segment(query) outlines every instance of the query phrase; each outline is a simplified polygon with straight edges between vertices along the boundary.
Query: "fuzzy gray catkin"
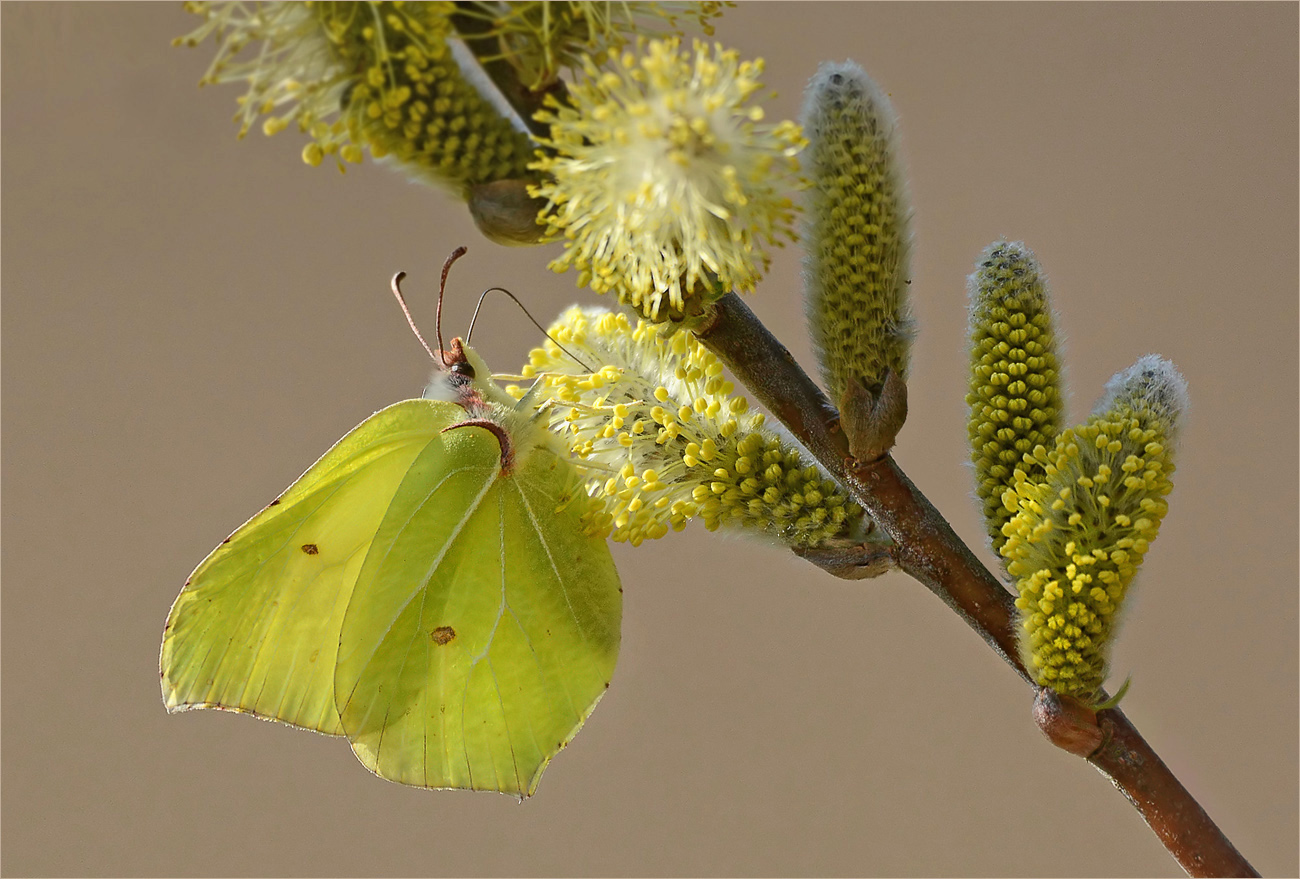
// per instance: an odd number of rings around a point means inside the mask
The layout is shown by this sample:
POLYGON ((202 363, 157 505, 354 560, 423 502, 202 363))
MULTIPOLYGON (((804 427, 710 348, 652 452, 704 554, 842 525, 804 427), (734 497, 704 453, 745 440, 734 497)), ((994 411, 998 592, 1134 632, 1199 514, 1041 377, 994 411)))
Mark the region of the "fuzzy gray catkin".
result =
POLYGON ((886 96, 855 62, 824 63, 810 82, 805 95, 802 123, 809 145, 802 155, 804 173, 810 180, 802 235, 806 252, 804 270, 807 316, 812 340, 819 352, 824 382, 833 402, 840 404, 852 378, 873 393, 883 384, 887 370, 905 378, 913 329, 908 301, 909 269, 909 210, 897 152, 896 120, 886 96))

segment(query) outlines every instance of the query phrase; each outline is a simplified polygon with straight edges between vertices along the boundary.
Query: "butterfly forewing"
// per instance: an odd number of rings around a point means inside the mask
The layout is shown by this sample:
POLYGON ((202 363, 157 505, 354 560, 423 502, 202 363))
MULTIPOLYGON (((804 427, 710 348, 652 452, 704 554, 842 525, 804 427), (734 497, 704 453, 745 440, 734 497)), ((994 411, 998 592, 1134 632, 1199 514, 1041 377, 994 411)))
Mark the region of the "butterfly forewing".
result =
POLYGON ((164 634, 160 664, 164 695, 169 710, 212 707, 241 711, 330 734, 342 734, 333 696, 335 656, 343 615, 372 539, 413 460, 462 410, 445 402, 409 401, 382 410, 350 432, 272 504, 239 529, 197 568, 171 610, 164 634))

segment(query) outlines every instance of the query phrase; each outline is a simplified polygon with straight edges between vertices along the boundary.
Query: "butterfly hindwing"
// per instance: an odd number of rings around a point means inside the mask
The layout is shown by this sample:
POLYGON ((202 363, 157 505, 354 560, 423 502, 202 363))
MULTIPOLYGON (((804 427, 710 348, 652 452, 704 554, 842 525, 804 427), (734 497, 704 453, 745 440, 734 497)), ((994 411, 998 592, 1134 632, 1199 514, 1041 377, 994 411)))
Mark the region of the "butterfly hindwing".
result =
POLYGON ((382 777, 416 786, 497 790, 520 796, 531 795, 548 760, 575 734, 608 685, 617 654, 622 603, 617 576, 605 541, 582 533, 580 482, 571 465, 546 448, 521 448, 515 467, 503 471, 498 437, 482 427, 460 426, 443 433, 446 453, 421 455, 398 490, 371 549, 343 623, 335 688, 343 727, 361 761, 382 777))
POLYGON ((414 459, 464 412, 452 404, 417 400, 395 404, 375 414, 344 437, 278 499, 244 525, 198 566, 171 609, 164 633, 160 662, 164 696, 169 711, 214 707, 243 712, 334 735, 342 734, 333 696, 334 665, 342 619, 373 536, 414 459))
POLYGON ((554 743, 544 742, 546 755, 526 784, 531 793, 551 756, 575 736, 609 685, 620 647, 622 591, 606 541, 588 536, 578 524, 586 494, 570 469, 541 458, 532 472, 523 472, 513 485, 516 499, 507 500, 507 527, 516 528, 522 536, 507 552, 507 572, 530 572, 531 580, 527 585, 519 574, 508 574, 513 596, 512 608, 528 643, 547 647, 530 651, 533 664, 521 663, 515 666, 532 674, 522 692, 537 694, 529 711, 547 718, 546 732, 563 731, 554 743))

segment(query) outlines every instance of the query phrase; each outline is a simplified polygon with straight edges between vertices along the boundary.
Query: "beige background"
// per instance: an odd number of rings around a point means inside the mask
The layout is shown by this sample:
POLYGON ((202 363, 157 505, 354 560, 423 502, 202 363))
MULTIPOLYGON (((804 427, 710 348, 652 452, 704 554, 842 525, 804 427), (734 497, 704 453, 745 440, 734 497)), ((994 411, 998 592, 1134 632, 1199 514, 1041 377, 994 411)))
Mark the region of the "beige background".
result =
MULTIPOLYGON (((368 776, 342 742, 215 712, 166 716, 156 685, 157 646, 166 610, 194 564, 343 433, 376 408, 419 392, 429 366, 385 289, 391 272, 405 268, 414 305, 429 321, 439 265, 455 244, 471 246, 452 278, 447 326, 463 328, 477 291, 502 283, 546 318, 580 296, 572 279, 543 271, 550 250, 502 250, 480 240, 457 203, 373 165, 343 175, 302 165, 298 134, 234 139, 234 88, 196 89, 213 49, 173 50, 168 41, 196 23, 176 5, 5 6, 3 10, 3 528, 3 868, 6 874, 1178 874, 1129 804, 1088 766, 1049 747, 1029 722, 1029 692, 939 601, 903 575, 846 584, 775 550, 693 531, 637 550, 615 547, 627 590, 623 651, 612 690, 574 744, 554 762, 534 800, 402 789, 368 776)), ((769 119, 796 115, 803 83, 821 59, 857 58, 891 93, 902 121, 916 216, 916 342, 911 416, 896 457, 970 542, 981 541, 964 452, 964 280, 981 248, 999 235, 1027 239, 1049 271, 1065 337, 1073 418, 1083 418, 1106 378, 1150 350, 1172 357, 1188 377, 1194 402, 1164 533, 1149 556, 1115 656, 1115 679, 1134 673, 1126 711, 1253 863, 1268 875, 1297 873, 1297 8, 1293 5, 778 5, 734 8, 717 28, 720 40, 768 61, 769 119)), ((751 304, 808 365, 795 248, 786 248, 751 304)), ((514 369, 538 336, 514 310, 494 303, 482 327, 479 349, 500 370, 514 369)))

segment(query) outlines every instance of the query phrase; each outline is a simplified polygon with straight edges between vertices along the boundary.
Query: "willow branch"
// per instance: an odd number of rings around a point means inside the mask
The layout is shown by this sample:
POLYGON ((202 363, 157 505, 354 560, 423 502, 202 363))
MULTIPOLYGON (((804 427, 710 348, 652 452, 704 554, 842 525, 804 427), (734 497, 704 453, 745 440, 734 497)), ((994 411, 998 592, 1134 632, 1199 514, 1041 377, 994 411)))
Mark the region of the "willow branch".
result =
MULTIPOLYGON (((788 352, 734 292, 720 298, 695 331, 697 338, 723 361, 735 376, 836 477, 896 543, 892 554, 899 567, 921 582, 963 618, 1023 679, 1030 680, 1016 649, 1013 596, 976 557, 888 455, 870 463, 852 459, 836 410, 788 352)), ((1258 875, 1119 709, 1106 709, 1095 716, 1103 744, 1086 758, 1128 798, 1182 868, 1193 876, 1254 876, 1258 875)))
MULTIPOLYGON (((1013 595, 975 556, 887 453, 872 462, 853 458, 837 410, 779 342, 735 293, 727 294, 686 325, 850 493, 895 542, 886 555, 879 546, 864 546, 835 553, 799 553, 838 577, 868 576, 893 563, 922 583, 952 609, 1026 682, 1033 683, 1017 654, 1013 595)), ((1259 876, 1118 708, 1093 713, 1085 708, 1072 716, 1085 726, 1082 738, 1058 737, 1034 713, 1041 729, 1055 745, 1084 757, 1128 799, 1181 867, 1191 876, 1259 876), (1087 750, 1075 751, 1066 742, 1088 741, 1087 750)), ((499 49, 493 37, 484 36, 484 19, 474 11, 478 3, 460 3, 452 22, 493 81, 535 132, 542 135, 532 117, 545 96, 523 88, 513 68, 492 54, 499 49)))
POLYGON ((1116 708, 1099 712, 1098 719, 1105 737, 1103 746, 1088 759, 1135 807, 1166 848, 1190 876, 1256 876, 1260 875, 1236 849, 1196 800, 1184 787, 1120 710, 1116 708))

